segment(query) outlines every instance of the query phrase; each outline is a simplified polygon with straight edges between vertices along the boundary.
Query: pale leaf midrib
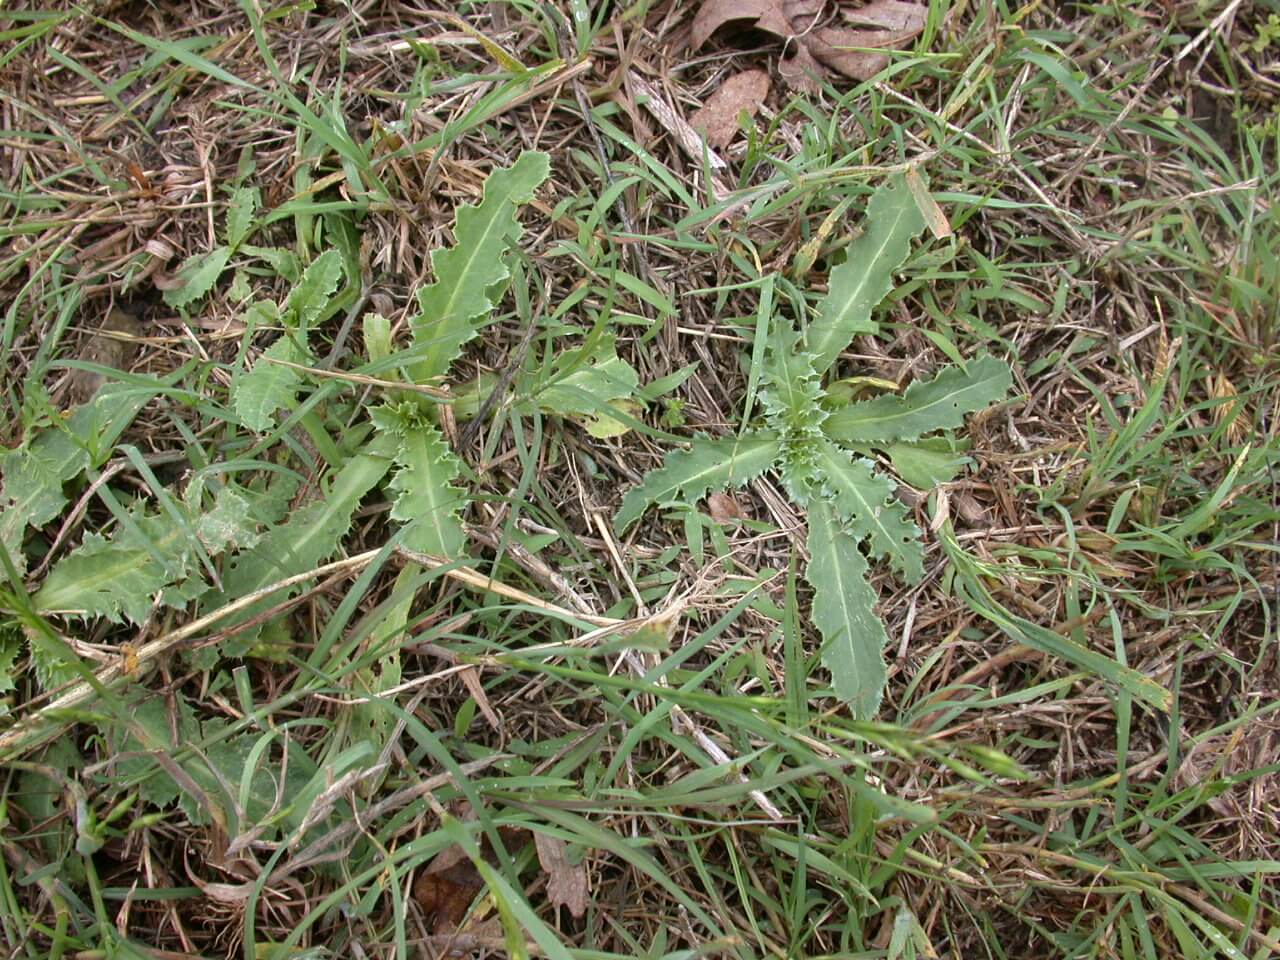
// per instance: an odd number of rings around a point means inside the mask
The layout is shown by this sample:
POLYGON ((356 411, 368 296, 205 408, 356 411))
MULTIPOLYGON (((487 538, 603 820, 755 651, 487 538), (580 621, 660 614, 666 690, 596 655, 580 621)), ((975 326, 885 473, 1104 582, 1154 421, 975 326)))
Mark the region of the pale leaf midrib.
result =
MULTIPOLYGON (((862 271, 858 281, 851 294, 844 298, 844 302, 839 311, 826 326, 824 341, 812 350, 818 360, 819 372, 826 369, 834 362, 835 356, 826 356, 832 350, 831 345, 825 342, 839 337, 847 321, 847 315, 852 309, 852 305, 868 288, 875 271, 876 266, 895 237, 897 228, 907 211, 903 205, 899 204, 893 220, 867 265, 862 271)), ((835 347, 834 354, 838 355, 840 347, 835 347)))
MULTIPOLYGON (((829 421, 834 430, 845 429, 855 426, 888 424, 926 414, 936 407, 980 389, 986 386, 996 379, 994 375, 975 382, 971 382, 922 405, 899 409, 888 414, 879 416, 856 415, 859 406, 855 405, 833 414, 829 421)), ((905 395, 897 398, 903 405, 911 403, 910 397, 905 395)), ((930 432, 927 427, 919 432, 930 432)), ((862 438, 868 440, 876 438, 862 438)))
MULTIPOLYGON (((856 483, 849 480, 842 468, 856 469, 856 464, 841 454, 832 444, 825 443, 820 446, 820 453, 827 467, 828 479, 853 495, 862 506, 866 514, 869 515, 885 544, 885 552, 898 559, 900 551, 896 539, 891 535, 881 519, 879 505, 868 501, 865 494, 856 483)), ((873 541, 876 535, 871 533, 873 541)))
MULTIPOLYGON (((463 290, 467 285, 462 278, 469 278, 480 258, 480 253, 490 241, 500 221, 504 231, 518 226, 518 221, 514 215, 516 203, 516 184, 504 185, 504 191, 501 195, 490 197, 486 191, 479 204, 469 208, 477 214, 484 209, 485 203, 495 203, 492 213, 483 223, 479 240, 471 244, 462 261, 462 269, 453 275, 457 278, 452 284, 452 288, 440 316, 428 319, 426 323, 441 323, 448 319, 454 319, 463 290)), ((456 317, 465 323, 477 314, 485 311, 487 304, 482 304, 466 315, 456 317)), ((499 256, 499 271, 494 283, 506 277, 507 269, 499 256)), ((457 244, 442 251, 443 256, 460 252, 457 244)), ((437 285, 443 285, 445 278, 437 276, 437 285)))

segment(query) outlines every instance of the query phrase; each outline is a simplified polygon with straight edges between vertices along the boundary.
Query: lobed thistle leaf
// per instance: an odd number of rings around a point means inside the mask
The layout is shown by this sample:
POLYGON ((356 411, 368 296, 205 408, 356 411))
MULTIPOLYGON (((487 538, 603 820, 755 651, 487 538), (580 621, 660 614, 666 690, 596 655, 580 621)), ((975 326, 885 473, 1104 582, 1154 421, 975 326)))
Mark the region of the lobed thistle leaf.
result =
POLYGON ((308 329, 315 320, 322 315, 330 303, 343 275, 342 257, 336 249, 329 249, 317 257, 306 269, 287 297, 282 313, 289 324, 303 331, 308 329))
POLYGON ((821 423, 827 414, 820 404, 823 394, 814 365, 814 356, 804 352, 798 333, 784 327, 774 330, 771 337, 772 343, 766 358, 765 374, 761 390, 761 399, 771 426, 794 439, 804 436, 819 436, 821 423))
POLYGON ((760 431, 737 437, 715 439, 700 437, 694 439, 687 451, 674 451, 667 456, 662 467, 649 472, 640 484, 628 491, 614 520, 615 529, 620 533, 628 527, 651 505, 683 495, 688 501, 697 501, 713 488, 722 488, 732 485, 741 486, 773 465, 781 450, 780 440, 774 432, 760 431))
POLYGON ((817 318, 809 325, 806 340, 817 373, 821 374, 830 367, 856 334, 877 332, 878 326, 871 318, 872 311, 893 288, 893 272, 906 260, 911 239, 923 229, 924 224, 912 193, 900 178, 873 194, 868 205, 866 231, 850 244, 845 261, 831 271, 828 292, 821 301, 817 318))
POLYGON ((914 382, 902 395, 888 394, 855 403, 833 413, 823 424, 824 431, 831 439, 850 445, 864 443, 879 445, 893 441, 917 439, 926 433, 963 426, 965 415, 1003 399, 1011 384, 1012 376, 1008 365, 992 356, 971 360, 966 368, 950 365, 930 380, 914 382))
POLYGON ((3 476, 3 485, 0 489, 0 542, 20 574, 25 570, 25 557, 21 548, 26 527, 40 527, 56 518, 67 502, 63 487, 88 467, 98 467, 109 458, 118 439, 144 405, 154 396, 157 390, 140 387, 132 383, 107 383, 100 387, 91 400, 75 408, 68 420, 42 431, 23 446, 0 454, 0 472, 3 476))
POLYGON ((483 199, 479 205, 464 205, 457 211, 454 246, 433 252, 432 261, 435 281, 418 292, 419 313, 413 322, 414 344, 421 359, 413 366, 414 379, 419 382, 443 375, 478 329, 473 320, 489 314, 495 306, 490 297, 495 287, 507 279, 510 271, 503 257, 510 245, 517 241, 523 230, 516 217, 517 206, 532 199, 536 190, 549 174, 549 158, 545 153, 524 152, 510 168, 494 170, 485 182, 483 199))
POLYGON ((873 461, 863 458, 851 459, 848 453, 828 442, 815 444, 817 465, 837 514, 846 520, 849 532, 856 541, 867 539, 872 556, 888 557, 895 567, 913 584, 923 579, 923 554, 919 528, 908 518, 905 506, 894 497, 894 484, 888 477, 875 471, 873 461))
POLYGON ((312 359, 305 345, 305 331, 285 333, 261 354, 250 370, 238 374, 233 380, 231 391, 237 416, 250 429, 260 433, 275 428, 277 409, 294 407, 301 378, 298 371, 284 363, 305 364, 312 359))
POLYGON ((186 513, 188 523, 178 523, 167 513, 147 514, 139 507, 132 511, 128 521, 120 524, 110 538, 92 533, 86 535, 82 544, 54 566, 32 600, 37 610, 80 616, 103 616, 116 623, 124 619, 139 625, 147 618, 158 594, 192 574, 199 554, 190 534, 193 530, 210 556, 236 545, 247 545, 255 540, 254 523, 249 515, 250 503, 232 487, 223 487, 209 511, 192 518, 188 507, 173 502, 170 508, 186 513))
POLYGON ((403 543, 412 549, 442 557, 457 557, 465 552, 466 539, 459 514, 460 508, 466 502, 465 491, 451 484, 460 475, 460 464, 435 426, 424 420, 417 408, 410 404, 383 406, 373 412, 375 427, 397 438, 395 460, 399 469, 389 487, 398 494, 391 513, 392 518, 411 524, 403 543))
POLYGON ((171 307, 182 309, 202 298, 211 291, 229 262, 232 252, 229 246, 219 246, 206 253, 195 254, 187 258, 180 267, 175 276, 176 286, 163 292, 163 300, 171 307))
MULTIPOLYGON (((319 499, 294 512, 285 523, 269 528, 253 547, 237 554, 223 577, 223 590, 205 597, 201 611, 207 613, 284 578, 311 570, 337 552, 351 525, 352 515, 366 493, 382 480, 392 461, 376 453, 364 453, 352 457, 338 472, 327 492, 319 499)), ((218 624, 220 629, 248 621, 303 588, 297 585, 286 592, 278 592, 218 624)), ((260 624, 244 631, 221 651, 224 655, 239 656, 249 649, 261 629, 260 624)))
POLYGON ((813 588, 812 617, 824 640, 822 659, 829 671, 837 695, 847 702, 858 719, 871 719, 878 709, 888 674, 882 653, 889 640, 875 611, 876 595, 866 576, 868 564, 853 538, 847 533, 830 507, 815 501, 808 513, 808 549, 811 556, 804 576, 813 588))

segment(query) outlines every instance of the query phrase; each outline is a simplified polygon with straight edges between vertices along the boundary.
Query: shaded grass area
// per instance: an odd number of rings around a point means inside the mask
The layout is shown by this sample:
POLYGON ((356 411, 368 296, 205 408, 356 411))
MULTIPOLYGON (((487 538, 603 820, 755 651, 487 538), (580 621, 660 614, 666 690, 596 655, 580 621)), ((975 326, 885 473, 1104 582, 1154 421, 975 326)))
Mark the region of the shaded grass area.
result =
MULTIPOLYGON (((678 145, 648 97, 685 117, 743 64, 776 66, 778 49, 733 36, 690 52, 688 4, 180 8, 139 4, 4 14, 1 226, 5 444, 55 431, 93 373, 147 389, 146 402, 101 461, 66 481, 67 506, 23 538, 3 596, 7 705, 0 909, 6 945, 18 956, 402 956, 498 951, 552 955, 1258 957, 1280 951, 1275 892, 1277 764, 1277 379, 1276 48, 1267 3, 935 4, 924 36, 876 80, 796 95, 777 87, 716 178, 678 145), (530 148, 550 152, 553 175, 520 217, 526 226, 499 309, 447 380, 458 401, 439 423, 465 468, 468 550, 482 588, 396 552, 389 491, 371 484, 328 564, 263 620, 252 647, 215 622, 141 663, 129 659, 211 609, 195 596, 151 606, 138 624, 42 614, 31 599, 55 564, 86 538, 124 525, 133 499, 161 506, 211 470, 264 486, 275 470, 298 476, 280 506, 305 509, 368 444, 369 382, 318 379, 280 428, 257 435, 239 423, 229 388, 275 335, 251 326, 250 299, 283 300, 318 254, 339 250, 348 273, 314 325, 332 372, 381 379, 363 317, 376 311, 399 343, 461 204, 478 202, 486 175, 530 148), (938 488, 902 487, 927 538, 926 578, 913 588, 877 571, 891 679, 878 720, 854 719, 830 694, 799 573, 806 519, 769 474, 734 494, 732 510, 674 503, 618 537, 610 525, 622 492, 695 432, 728 436, 741 426, 769 298, 801 317, 852 237, 871 191, 908 162, 924 174, 955 235, 918 244, 880 314, 882 334, 858 338, 838 367, 854 396, 924 379, 945 363, 994 353, 1014 364, 1017 394, 953 436, 970 469, 938 488), (595 437, 589 418, 521 404, 566 352, 608 335, 646 388, 615 412, 629 431, 595 437), (477 865, 458 927, 415 900, 415 877, 457 843, 477 865), (1134 701, 1106 670, 1078 671, 1042 651, 1057 637, 1076 642, 1172 691, 1169 714, 1134 701), (557 838, 590 889, 582 917, 557 900, 534 836, 557 838), (126 679, 70 710, 47 710, 60 685, 116 666, 126 679), (206 295, 182 303, 180 263, 233 245, 206 295), (114 338, 98 331, 114 305, 138 319, 114 338)), ((213 584, 231 565, 209 556, 213 584)))

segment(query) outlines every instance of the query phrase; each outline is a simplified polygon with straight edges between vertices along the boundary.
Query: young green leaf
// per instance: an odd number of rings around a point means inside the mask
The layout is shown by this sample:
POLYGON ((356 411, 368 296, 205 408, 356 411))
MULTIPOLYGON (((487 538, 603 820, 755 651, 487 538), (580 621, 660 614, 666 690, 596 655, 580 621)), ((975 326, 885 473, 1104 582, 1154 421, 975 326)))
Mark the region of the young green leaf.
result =
POLYGON ((330 249, 322 253, 309 265, 296 285, 292 288, 282 311, 287 322, 304 331, 322 314, 332 298, 343 275, 342 257, 337 250, 330 249))
POLYGON ((875 609, 876 596, 866 576, 868 564, 854 540, 843 528, 831 509, 821 502, 814 502, 808 513, 810 560, 804 576, 814 589, 812 617, 823 637, 823 661, 830 672, 836 693, 848 703, 857 719, 871 719, 877 712, 887 677, 882 651, 889 641, 875 609))
POLYGON ((892 289, 894 272, 907 257, 910 242, 924 227, 916 202, 907 186, 898 177, 892 186, 886 186, 874 193, 868 205, 866 231, 850 244, 845 261, 831 271, 828 292, 819 305, 819 315, 809 326, 806 339, 817 372, 822 373, 830 367, 857 333, 874 333, 879 327, 871 319, 872 310, 892 289))
POLYGON ((545 413, 578 419, 590 436, 602 439, 624 435, 631 428, 620 416, 638 417, 644 408, 635 398, 639 393, 639 377, 632 366, 617 356, 615 338, 609 334, 593 344, 561 354, 557 359, 545 385, 540 388, 525 408, 535 405, 545 413))
POLYGON ((82 674, 69 659, 76 656, 65 643, 57 643, 40 631, 30 631, 28 635, 30 662, 39 688, 43 691, 51 691, 80 679, 82 674))
POLYGON ((794 330, 784 327, 772 331, 772 342, 766 358, 764 374, 760 395, 771 426, 794 438, 819 435, 819 427, 826 414, 821 406, 822 392, 814 365, 814 357, 804 352, 799 336, 794 330))
POLYGON ((933 431, 961 427, 966 414, 980 409, 1003 398, 1013 381, 1008 364, 993 357, 983 357, 969 362, 966 369, 955 366, 945 368, 929 381, 916 381, 901 395, 888 394, 853 404, 832 414, 822 426, 827 436, 841 443, 878 445, 897 440, 914 440, 933 431))
POLYGON ((454 246, 432 254, 432 265, 436 280, 418 292, 419 312, 413 323, 414 343, 422 359, 414 365, 413 375, 418 382, 444 374, 476 331, 473 319, 488 314, 494 307, 489 293, 510 275, 503 255, 523 232, 516 215, 517 206, 532 199, 537 188, 549 174, 549 158, 545 153, 525 152, 510 168, 493 170, 485 184, 483 200, 478 206, 466 205, 457 210, 454 246))
POLYGON ((284 364, 308 364, 312 359, 306 346, 305 330, 287 331, 258 357, 251 369, 236 376, 233 381, 231 390, 236 413, 248 428, 257 432, 265 432, 275 427, 277 409, 294 407, 301 378, 296 368, 284 364))
POLYGON ((164 516, 136 517, 134 529, 121 529, 114 541, 93 533, 87 534, 79 548, 55 566, 33 598, 34 605, 39 611, 82 616, 104 616, 117 623, 124 617, 137 625, 145 621, 155 596, 168 584, 179 579, 186 573, 190 555, 184 548, 185 533, 164 516))
POLYGON ((261 202, 260 190, 254 186, 240 186, 233 192, 228 205, 226 231, 226 241, 229 248, 236 250, 248 237, 251 231, 253 219, 261 202))
POLYGON ((939 485, 951 481, 965 467, 971 464, 972 460, 953 448, 946 435, 910 442, 895 442, 883 445, 884 452, 889 456, 895 470, 904 482, 919 490, 930 490, 939 485))
MULTIPOLYGON (((203 612, 207 613, 281 579, 311 570, 336 552, 350 527, 352 515, 365 494, 379 483, 390 467, 392 460, 374 453, 365 453, 352 457, 339 471, 327 493, 292 514, 287 522, 270 528, 252 548, 237 555, 223 578, 223 590, 207 597, 202 605, 203 612)), ((279 592, 218 625, 223 628, 249 620, 296 592, 299 586, 286 592, 279 592)), ((239 656, 249 649, 260 631, 255 627, 241 632, 234 642, 223 646, 221 653, 227 656, 239 656)))
POLYGON ((464 491, 451 485, 460 473, 460 464, 436 428, 424 420, 418 410, 409 403, 398 407, 384 406, 373 412, 374 424, 381 430, 394 434, 398 441, 396 460, 399 470, 389 486, 398 494, 390 516, 411 525, 404 542, 412 549, 440 557, 457 557, 465 552, 465 536, 459 515, 460 508, 465 502, 464 491))
POLYGON ((546 412, 558 415, 596 413, 611 401, 631 398, 635 394, 639 383, 638 375, 632 366, 617 356, 610 342, 589 361, 578 365, 568 373, 555 379, 536 394, 536 403, 546 412))
MULTIPOLYGON (((20 631, 10 625, 0 626, 0 696, 16 689, 15 678, 15 662, 22 648, 20 631)), ((8 714, 8 706, 0 700, 0 718, 8 714)))
POLYGON ((179 797, 181 789, 173 777, 160 765, 145 754, 152 752, 173 754, 183 746, 199 740, 200 728, 193 710, 185 697, 177 693, 174 698, 176 718, 171 719, 168 697, 147 697, 132 708, 131 723, 127 727, 117 723, 98 724, 100 732, 112 746, 111 755, 115 757, 115 773, 127 782, 138 782, 141 799, 157 807, 165 807, 179 797))
POLYGON ((849 531, 855 541, 868 540, 872 556, 887 556, 912 584, 923 579, 923 556, 919 528, 908 519, 905 506, 894 497, 894 484, 882 474, 875 471, 873 462, 863 458, 853 459, 843 450, 828 442, 816 444, 815 454, 816 464, 825 483, 836 513, 846 519, 849 531))
MULTIPOLYGON (((82 545, 54 566, 32 602, 39 611, 86 616, 104 616, 115 622, 125 619, 140 625, 149 614, 157 593, 189 576, 199 556, 187 530, 194 530, 208 554, 212 556, 233 545, 245 545, 254 539, 253 525, 248 516, 249 503, 232 488, 224 487, 209 510, 180 525, 168 513, 146 514, 140 509, 134 511, 129 523, 120 524, 110 539, 91 533, 86 535, 82 545)), ((187 506, 174 503, 171 508, 188 512, 187 506)))
POLYGON ((781 451, 781 443, 775 433, 760 431, 743 436, 718 439, 695 437, 687 451, 674 451, 668 455, 662 467, 648 473, 640 484, 628 491, 614 520, 615 529, 621 533, 642 514, 650 505, 677 497, 682 493, 688 501, 697 501, 711 489, 744 484, 772 466, 781 451))
MULTIPOLYGON (((203 805, 206 801, 221 808, 223 821, 246 831, 260 824, 281 807, 288 807, 316 774, 316 764, 301 746, 291 739, 285 740, 286 760, 283 750, 255 750, 262 737, 275 737, 272 733, 247 733, 221 737, 228 724, 217 718, 203 723, 202 738, 208 740, 220 737, 206 749, 183 760, 182 769, 203 793, 201 798, 182 788, 178 794, 179 806, 193 825, 204 825, 214 821, 213 813, 203 805), (278 781, 282 776, 284 780, 283 789, 278 781)), ((273 825, 265 835, 278 836, 279 826, 273 825)))
POLYGON ((25 559, 21 549, 24 532, 28 526, 39 527, 54 520, 67 502, 62 487, 87 468, 101 466, 110 456, 118 439, 144 405, 155 395, 155 391, 119 382, 103 384, 89 402, 78 406, 67 421, 44 430, 22 447, 0 454, 0 472, 3 476, 3 486, 0 490, 0 540, 19 572, 25 570, 25 559))
POLYGON ((205 254, 196 254, 188 258, 179 269, 175 278, 179 286, 164 292, 163 299, 169 307, 182 308, 204 297, 215 285, 227 265, 231 255, 231 247, 220 246, 205 254))
POLYGON ((186 498, 196 515, 194 529, 198 538, 210 555, 232 548, 243 549, 250 547, 259 539, 254 516, 254 504, 235 485, 227 484, 219 490, 209 510, 199 511, 198 502, 193 501, 190 490, 186 498))
POLYGON ((389 319, 375 312, 365 313, 362 322, 365 346, 367 356, 370 362, 377 363, 387 358, 392 353, 391 323, 389 319))

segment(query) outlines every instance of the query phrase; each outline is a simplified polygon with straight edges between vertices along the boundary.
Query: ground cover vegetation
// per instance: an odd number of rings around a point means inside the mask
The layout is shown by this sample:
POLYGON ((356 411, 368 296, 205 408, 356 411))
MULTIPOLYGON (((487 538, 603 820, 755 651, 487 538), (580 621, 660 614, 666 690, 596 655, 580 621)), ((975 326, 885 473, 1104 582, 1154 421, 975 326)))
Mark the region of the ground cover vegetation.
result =
POLYGON ((1280 576, 1280 212, 1280 5, 1270 0, 597 2, 174 4, 11 5, 0 13, 0 403, 0 937, 12 957, 510 957, 1263 957, 1280 955, 1280 735, 1276 605, 1280 576))

